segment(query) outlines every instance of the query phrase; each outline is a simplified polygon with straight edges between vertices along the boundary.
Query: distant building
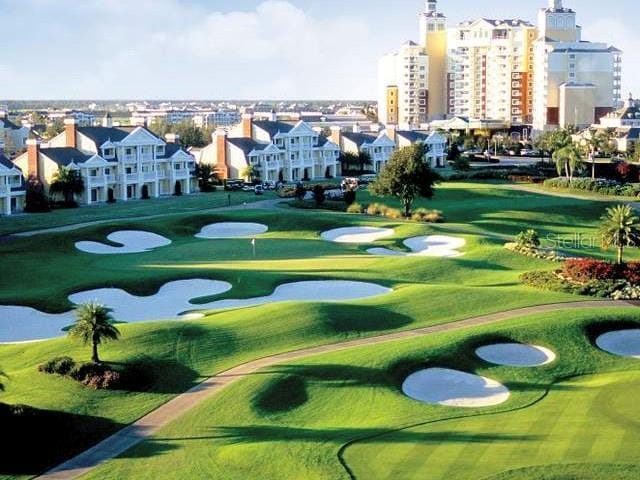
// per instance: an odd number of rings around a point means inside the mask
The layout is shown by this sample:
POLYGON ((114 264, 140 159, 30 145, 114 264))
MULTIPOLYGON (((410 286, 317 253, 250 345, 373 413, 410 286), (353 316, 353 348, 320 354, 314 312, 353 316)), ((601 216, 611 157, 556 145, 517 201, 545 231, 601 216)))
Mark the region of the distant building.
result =
POLYGON ((86 127, 90 126, 94 126, 96 123, 96 118, 94 114, 84 112, 76 110, 63 110, 59 111, 48 112, 46 115, 49 120, 54 121, 63 121, 66 119, 71 118, 76 121, 78 126, 86 127))
POLYGON ((39 178, 47 189, 61 167, 66 167, 80 172, 85 186, 85 192, 80 200, 84 205, 114 199, 124 201, 143 197, 145 192, 152 197, 174 194, 178 183, 183 194, 189 194, 197 189, 197 182, 194 177, 195 159, 175 143, 175 136, 165 141, 143 127, 77 127, 75 119, 66 119, 65 131, 51 140, 49 144, 43 145, 37 140, 27 140, 27 152, 13 160, 25 175, 39 178))
POLYGON ((599 131, 608 131, 612 133, 616 141, 616 147, 619 152, 625 152, 636 151, 640 146, 640 100, 636 100, 630 95, 621 108, 602 117, 599 123, 594 124, 589 128, 580 133, 579 137, 588 139, 595 133, 599 131))
POLYGON ((23 152, 26 147, 26 140, 28 139, 30 132, 29 126, 17 125, 9 119, 6 111, 0 110, 0 141, 3 145, 3 151, 10 155, 14 155, 17 153, 23 152))
POLYGON ((416 144, 422 144, 425 148, 425 160, 428 165, 433 168, 441 168, 446 166, 447 156, 447 138, 436 132, 395 130, 392 134, 395 133, 395 140, 398 150, 416 144))
POLYGON ((386 165, 396 148, 394 140, 389 137, 386 131, 382 131, 378 133, 372 132, 364 132, 357 126, 351 131, 342 130, 340 127, 331 127, 331 140, 338 145, 343 152, 357 154, 361 152, 369 155, 372 162, 372 170, 377 173, 386 165))

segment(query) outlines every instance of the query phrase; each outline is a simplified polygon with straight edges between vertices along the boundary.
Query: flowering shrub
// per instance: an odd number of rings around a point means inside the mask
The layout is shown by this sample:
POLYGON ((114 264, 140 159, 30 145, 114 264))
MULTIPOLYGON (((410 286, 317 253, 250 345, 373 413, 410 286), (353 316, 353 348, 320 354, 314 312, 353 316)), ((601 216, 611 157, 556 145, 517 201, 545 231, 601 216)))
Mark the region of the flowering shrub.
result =
POLYGON ((562 273, 567 278, 579 282, 586 282, 594 280, 610 280, 619 278, 619 272, 615 265, 607 262, 591 259, 573 259, 565 262, 562 273))
POLYGON ((640 262, 630 262, 632 263, 627 263, 624 267, 622 274, 625 280, 634 285, 640 285, 640 262))

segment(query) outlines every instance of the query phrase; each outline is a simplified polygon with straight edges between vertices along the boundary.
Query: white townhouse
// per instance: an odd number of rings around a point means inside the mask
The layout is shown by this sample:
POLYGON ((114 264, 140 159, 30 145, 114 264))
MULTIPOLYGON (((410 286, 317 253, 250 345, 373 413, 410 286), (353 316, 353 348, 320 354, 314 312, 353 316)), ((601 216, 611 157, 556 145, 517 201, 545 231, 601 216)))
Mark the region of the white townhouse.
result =
POLYGON ((229 133, 219 128, 213 136, 213 143, 200 152, 200 162, 215 165, 219 178, 247 178, 247 167, 253 166, 253 177, 265 181, 291 181, 330 178, 340 175, 340 166, 339 162, 340 152, 339 146, 315 130, 307 122, 300 121, 296 123, 282 122, 273 119, 266 121, 254 121, 253 116, 249 114, 244 114, 240 125, 229 133))
POLYGON ((378 174, 386 164, 397 147, 395 141, 389 137, 385 130, 378 133, 363 133, 358 126, 354 126, 353 131, 343 131, 338 127, 331 127, 331 140, 335 143, 339 144, 343 152, 357 154, 361 152, 366 153, 370 156, 372 163, 373 170, 378 174))
MULTIPOLYGON (((195 163, 194 158, 175 143, 163 140, 144 127, 77 127, 75 119, 66 119, 65 131, 52 139, 48 145, 42 145, 36 140, 27 140, 27 152, 15 159, 15 163, 28 176, 37 176, 47 188, 60 168, 65 167, 80 171, 85 187, 85 192, 80 202, 88 204, 116 199, 124 201, 149 196, 173 195, 178 189, 186 195, 196 190, 197 181, 194 175, 195 163)), ((169 140, 175 141, 175 136, 169 140)))
POLYGON ((10 160, 3 154, 3 146, 0 142, 0 215, 9 215, 23 210, 25 203, 25 184, 24 186, 22 171, 10 160))
POLYGON ((441 168, 446 166, 447 156, 447 138, 437 132, 412 131, 398 130, 394 132, 398 149, 404 148, 419 143, 423 144, 425 148, 425 161, 433 168, 441 168))

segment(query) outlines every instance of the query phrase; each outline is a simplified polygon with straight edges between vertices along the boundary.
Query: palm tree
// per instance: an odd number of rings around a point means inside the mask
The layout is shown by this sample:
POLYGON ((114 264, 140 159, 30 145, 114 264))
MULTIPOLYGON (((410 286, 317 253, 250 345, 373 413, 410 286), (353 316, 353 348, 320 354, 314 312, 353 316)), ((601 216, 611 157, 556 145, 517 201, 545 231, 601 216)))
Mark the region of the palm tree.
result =
POLYGON ((50 185, 50 192, 54 194, 62 194, 64 198, 65 204, 70 205, 74 204, 74 198, 76 194, 78 195, 84 193, 85 186, 79 171, 64 166, 59 168, 58 172, 54 176, 52 183, 50 185))
POLYGON ((255 166, 251 164, 248 164, 244 169, 242 172, 242 176, 248 180, 249 182, 253 182, 255 177, 257 177, 257 170, 255 166))
POLYGON ((213 190, 214 184, 218 181, 218 177, 212 165, 208 164, 196 164, 196 176, 198 180, 199 186, 201 191, 205 192, 209 192, 213 190))
POLYGON ((116 340, 120 337, 120 332, 113 323, 114 320, 111 314, 112 310, 104 305, 94 302, 90 302, 76 307, 76 323, 69 331, 69 337, 76 339, 80 339, 84 345, 91 343, 92 347, 92 362, 96 363, 100 363, 98 352, 98 345, 107 340, 116 340))
POLYGON ((640 220, 629 205, 619 205, 608 209, 601 219, 602 223, 600 228, 601 240, 601 244, 604 249, 612 247, 617 248, 617 263, 622 265, 624 248, 628 246, 635 247, 640 246, 640 220))
POLYGON ((571 144, 560 149, 554 152, 553 156, 559 176, 564 171, 570 182, 572 181, 575 170, 582 164, 582 158, 580 152, 575 145, 571 144))
POLYGON ((373 164, 371 156, 369 153, 363 151, 358 154, 358 162, 360 166, 360 174, 364 173, 365 169, 365 166, 369 166, 373 164))
POLYGON ((612 155, 616 149, 615 136, 612 130, 608 129, 606 130, 602 130, 591 133, 590 137, 584 139, 585 150, 591 161, 591 175, 592 179, 595 179, 595 158, 598 153, 601 153, 605 155, 612 155))

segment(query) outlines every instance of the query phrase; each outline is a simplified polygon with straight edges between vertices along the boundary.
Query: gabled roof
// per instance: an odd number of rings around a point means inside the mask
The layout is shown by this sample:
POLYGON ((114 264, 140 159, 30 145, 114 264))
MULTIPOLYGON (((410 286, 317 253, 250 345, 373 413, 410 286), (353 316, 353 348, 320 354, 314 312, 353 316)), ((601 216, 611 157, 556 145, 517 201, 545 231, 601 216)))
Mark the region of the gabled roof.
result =
POLYGON ((10 159, 3 154, 0 154, 0 164, 8 169, 15 169, 13 168, 20 170, 10 159))
POLYGON ((359 148, 364 144, 372 144, 376 139, 376 137, 372 135, 363 133, 347 132, 342 132, 342 136, 355 143, 359 148))
POLYGON ((270 137, 273 137, 279 133, 288 133, 293 129, 295 125, 291 123, 278 121, 254 121, 254 125, 268 133, 270 137))
POLYGON ((422 142, 426 141, 429 136, 429 134, 425 132, 417 131, 399 130, 395 133, 401 137, 412 143, 414 143, 422 141, 422 142))
POLYGON ((128 132, 122 128, 108 127, 78 127, 77 132, 91 139, 95 143, 97 148, 101 147, 105 143, 109 141, 119 142, 128 136, 130 132, 128 132))
POLYGON ((268 146, 265 144, 261 144, 250 138, 227 138, 227 142, 228 142, 240 149, 244 152, 245 156, 248 156, 252 151, 257 150, 262 150, 268 146))
POLYGON ((6 118, 0 118, 0 122, 4 122, 4 129, 19 130, 25 127, 19 126, 17 125, 5 117, 6 118))
POLYGON ((67 166, 73 163, 76 164, 83 163, 94 155, 86 155, 79 150, 67 147, 58 147, 56 148, 41 148, 40 153, 53 161, 60 166, 67 166))

